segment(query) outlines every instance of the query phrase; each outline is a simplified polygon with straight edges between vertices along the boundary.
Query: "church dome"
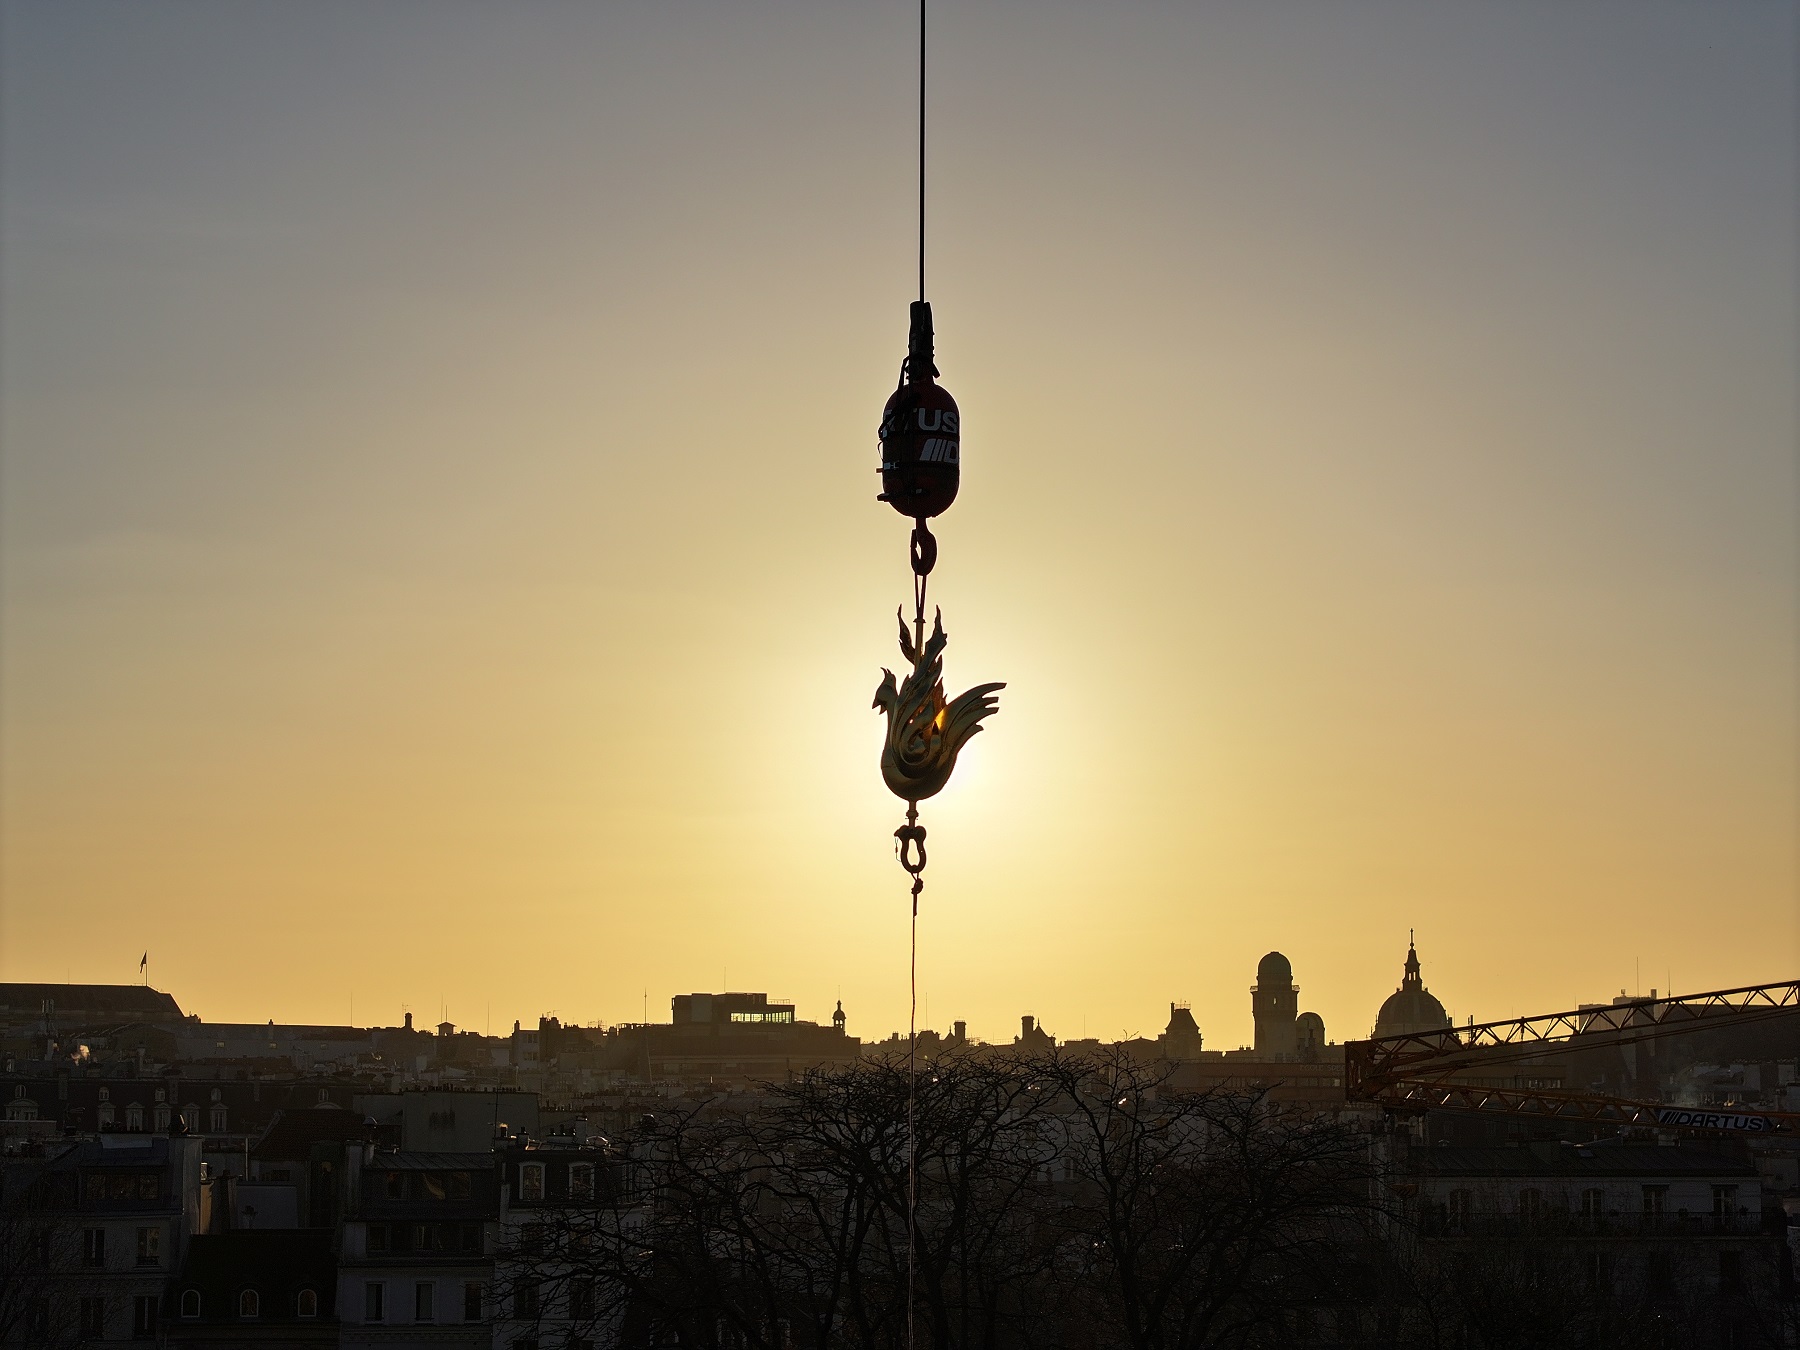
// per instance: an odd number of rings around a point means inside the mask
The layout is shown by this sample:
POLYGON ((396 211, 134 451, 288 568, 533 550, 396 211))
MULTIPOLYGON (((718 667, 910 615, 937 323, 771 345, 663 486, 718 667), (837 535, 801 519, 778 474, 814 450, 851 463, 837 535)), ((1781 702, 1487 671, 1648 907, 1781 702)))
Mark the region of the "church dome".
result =
POLYGON ((1409 949, 1401 986, 1385 1000, 1379 1011, 1373 1033, 1376 1037, 1410 1034, 1448 1029, 1453 1023, 1441 1003, 1424 987, 1415 946, 1409 940, 1409 949))
POLYGON ((1292 982, 1292 966, 1288 959, 1278 951, 1272 951, 1263 957, 1257 966, 1257 977, 1259 984, 1283 985, 1292 982))

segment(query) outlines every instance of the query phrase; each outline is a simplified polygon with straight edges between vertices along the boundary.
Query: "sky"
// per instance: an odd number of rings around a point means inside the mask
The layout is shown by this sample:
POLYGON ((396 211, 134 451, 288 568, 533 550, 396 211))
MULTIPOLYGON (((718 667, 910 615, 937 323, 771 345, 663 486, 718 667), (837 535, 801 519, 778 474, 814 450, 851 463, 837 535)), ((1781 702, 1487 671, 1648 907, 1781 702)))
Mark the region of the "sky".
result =
MULTIPOLYGON (((206 1019, 346 1022, 666 1019, 673 993, 756 988, 876 1038, 907 1024, 908 909, 871 699, 908 593, 907 523, 878 501, 874 429, 903 352, 914 275, 915 12, 909 4, 5 2, 0 47, 0 979, 131 982, 146 951, 151 982, 206 1019)), ((1796 11, 1790 3, 1074 3, 932 0, 929 275, 942 374, 963 410, 963 493, 937 526, 948 692, 1004 679, 1001 708, 923 815, 931 851, 919 921, 921 1023, 1006 1040, 1030 1012, 1058 1037, 1152 1035, 1188 1000, 1211 1049, 1247 1044, 1256 960, 1279 948, 1332 1040, 1366 1035, 1416 929, 1426 982, 1459 1022, 1557 1010, 1651 986, 1691 991, 1793 977, 1800 952, 1800 536, 1796 452, 1796 11)))

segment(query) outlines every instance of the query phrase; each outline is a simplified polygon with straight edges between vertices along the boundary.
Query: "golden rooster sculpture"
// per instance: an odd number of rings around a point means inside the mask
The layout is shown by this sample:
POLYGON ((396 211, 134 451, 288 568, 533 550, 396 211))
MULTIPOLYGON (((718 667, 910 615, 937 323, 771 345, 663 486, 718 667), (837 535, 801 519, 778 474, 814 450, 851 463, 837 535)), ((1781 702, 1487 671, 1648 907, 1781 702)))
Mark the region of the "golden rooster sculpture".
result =
POLYGON ((887 729, 881 760, 883 780, 895 795, 911 804, 936 794, 948 783, 961 747, 982 729, 981 721, 998 710, 997 692, 1005 683, 980 684, 946 703, 942 681, 942 655, 947 639, 942 627, 940 610, 935 615, 932 635, 920 650, 909 633, 902 613, 899 623, 899 646, 913 669, 898 686, 893 672, 885 669, 871 706, 886 713, 887 729))

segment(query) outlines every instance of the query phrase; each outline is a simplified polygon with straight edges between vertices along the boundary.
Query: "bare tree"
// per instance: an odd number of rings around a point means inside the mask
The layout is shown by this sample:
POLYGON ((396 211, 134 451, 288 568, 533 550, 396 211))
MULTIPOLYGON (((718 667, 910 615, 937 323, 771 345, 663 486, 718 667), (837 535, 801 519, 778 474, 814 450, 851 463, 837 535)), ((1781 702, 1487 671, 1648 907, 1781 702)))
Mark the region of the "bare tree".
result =
POLYGON ((1264 1092, 1172 1092, 1172 1067, 1115 1051, 1088 1057, 1051 1056, 1039 1068, 1056 1085, 1065 1133, 1061 1153, 1071 1192, 1058 1221, 1079 1250, 1084 1327, 1100 1329, 1084 1343, 1152 1350, 1253 1343, 1279 1333, 1281 1313, 1314 1290, 1323 1272, 1359 1245, 1370 1192, 1366 1141, 1331 1118, 1278 1105, 1264 1092))
POLYGON ((1296 1280, 1319 1269, 1367 1197, 1363 1141, 1332 1122, 1282 1109, 1260 1094, 1171 1093, 1166 1066, 1145 1066, 1125 1056, 1020 1058, 989 1052, 954 1052, 926 1063, 911 1084, 904 1063, 873 1061, 848 1070, 814 1073, 751 1097, 717 1097, 647 1121, 625 1145, 611 1204, 548 1214, 498 1259, 496 1293, 541 1289, 572 1311, 576 1288, 590 1328, 610 1328, 628 1347, 658 1342, 765 1350, 895 1347, 905 1343, 909 1308, 917 1343, 947 1350, 1066 1346, 1073 1350, 1173 1350, 1265 1340, 1296 1280), (908 1095, 912 1092, 916 1206, 909 1206, 908 1095))
POLYGON ((74 1197, 55 1194, 53 1176, 42 1159, 9 1159, 0 1170, 0 1345, 27 1344, 44 1347, 73 1346, 82 1339, 72 1312, 76 1295, 88 1292, 88 1285, 75 1279, 80 1233, 66 1211, 74 1197))

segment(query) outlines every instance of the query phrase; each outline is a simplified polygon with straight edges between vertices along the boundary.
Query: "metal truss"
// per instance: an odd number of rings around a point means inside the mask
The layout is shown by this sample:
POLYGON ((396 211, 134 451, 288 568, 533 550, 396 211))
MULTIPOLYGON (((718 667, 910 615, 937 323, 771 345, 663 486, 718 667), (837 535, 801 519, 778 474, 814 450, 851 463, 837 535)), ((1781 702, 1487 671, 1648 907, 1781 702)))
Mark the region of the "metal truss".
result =
MULTIPOLYGON (((1771 1017, 1800 1008, 1800 980, 1596 1006, 1576 1010, 1345 1043, 1345 1094, 1352 1100, 1387 1100, 1397 1088, 1505 1093, 1520 1089, 1480 1089, 1437 1081, 1437 1075, 1540 1055, 1555 1045, 1576 1048, 1591 1037, 1596 1045, 1618 1045, 1771 1017)), ((1650 1112, 1660 1108, 1620 1102, 1650 1112)))
POLYGON ((1429 1110, 1450 1110, 1494 1114, 1526 1115, 1601 1124, 1748 1134, 1767 1134, 1800 1128, 1800 1114, 1725 1108, 1692 1108, 1639 1102, 1598 1094, 1481 1086, 1449 1082, 1397 1081, 1384 1084, 1368 1097, 1389 1110, 1419 1115, 1429 1110))

